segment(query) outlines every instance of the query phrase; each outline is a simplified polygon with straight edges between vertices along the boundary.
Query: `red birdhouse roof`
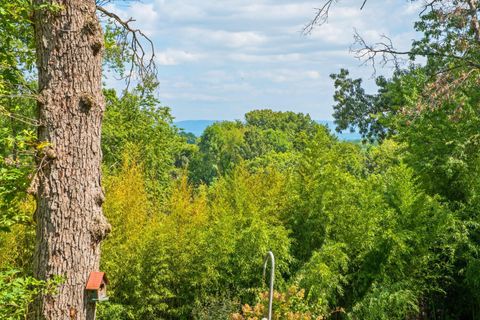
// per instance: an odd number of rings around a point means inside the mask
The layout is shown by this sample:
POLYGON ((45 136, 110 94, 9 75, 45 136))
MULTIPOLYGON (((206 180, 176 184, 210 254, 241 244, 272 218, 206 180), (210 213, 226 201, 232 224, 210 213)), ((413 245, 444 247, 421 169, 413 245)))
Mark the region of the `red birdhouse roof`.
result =
POLYGON ((108 284, 108 280, 106 277, 104 272, 91 272, 88 279, 86 287, 87 290, 99 290, 102 283, 103 280, 106 284, 108 284))

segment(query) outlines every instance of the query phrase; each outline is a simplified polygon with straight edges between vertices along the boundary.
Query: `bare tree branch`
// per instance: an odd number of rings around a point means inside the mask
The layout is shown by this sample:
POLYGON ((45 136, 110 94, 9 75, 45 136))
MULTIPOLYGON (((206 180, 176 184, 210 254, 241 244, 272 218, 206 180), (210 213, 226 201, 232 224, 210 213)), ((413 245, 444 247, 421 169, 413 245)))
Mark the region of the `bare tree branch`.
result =
POLYGON ((400 56, 407 55, 411 52, 405 51, 397 51, 394 47, 391 39, 385 35, 381 35, 381 39, 384 40, 373 44, 368 44, 363 37, 359 34, 357 30, 354 30, 354 43, 350 49, 358 60, 362 61, 362 65, 371 64, 374 71, 374 76, 376 73, 376 68, 379 63, 383 67, 392 62, 396 69, 403 63, 406 61, 400 56), (358 46, 358 49, 353 47, 358 46))
POLYGON ((350 50, 354 53, 356 58, 362 61, 362 64, 371 64, 374 70, 374 74, 376 71, 376 66, 379 65, 383 67, 392 62, 397 69, 402 63, 404 63, 409 59, 401 57, 406 57, 410 58, 415 57, 436 57, 452 59, 462 63, 465 65, 475 69, 480 69, 480 64, 474 61, 468 59, 464 56, 442 53, 431 51, 403 51, 395 49, 391 39, 385 35, 381 35, 381 41, 369 45, 356 29, 354 32, 354 43, 350 50))
POLYGON ((360 8, 360 10, 363 10, 364 7, 367 1, 368 0, 364 0, 360 8))
POLYGON ((326 0, 322 7, 314 9, 317 11, 317 12, 313 19, 303 28, 303 34, 310 34, 316 26, 320 26, 327 22, 328 20, 329 12, 332 5, 337 0, 326 0))
POLYGON ((155 60, 155 48, 152 40, 139 29, 133 28, 130 24, 135 21, 132 17, 126 20, 121 18, 116 14, 111 12, 99 5, 97 5, 97 10, 102 13, 102 15, 109 18, 123 30, 119 43, 123 46, 122 50, 125 52, 129 52, 130 56, 130 69, 125 77, 127 84, 127 91, 130 84, 132 76, 134 75, 135 71, 139 74, 135 75, 141 80, 150 79, 152 76, 156 78, 157 70, 155 60), (145 45, 143 41, 147 42, 150 52, 144 47, 145 45))
MULTIPOLYGON (((302 33, 305 35, 311 34, 311 33, 315 27, 320 26, 328 22, 329 13, 331 8, 334 2, 335 3, 339 1, 337 0, 325 0, 324 4, 319 8, 315 8, 316 13, 313 19, 303 28, 302 33)), ((359 10, 363 10, 364 7, 367 1, 368 0, 364 0, 359 10)))
POLYGON ((434 5, 438 2, 442 0, 433 0, 425 4, 423 9, 420 11, 419 16, 423 15, 428 9, 432 10, 433 12, 434 8, 434 5))

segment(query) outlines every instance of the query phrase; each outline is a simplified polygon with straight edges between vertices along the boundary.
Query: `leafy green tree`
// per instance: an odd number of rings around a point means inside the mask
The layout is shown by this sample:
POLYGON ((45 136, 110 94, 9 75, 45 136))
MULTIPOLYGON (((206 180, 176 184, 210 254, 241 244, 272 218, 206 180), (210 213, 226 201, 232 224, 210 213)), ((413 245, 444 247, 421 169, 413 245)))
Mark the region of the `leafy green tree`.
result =
MULTIPOLYGON (((465 0, 452 2, 439 0, 425 4, 414 27, 415 31, 422 35, 420 39, 413 41, 409 51, 399 51, 394 48, 391 40, 387 38, 375 44, 368 44, 357 32, 355 36, 356 42, 354 47, 358 57, 365 58, 374 65, 380 61, 384 64, 392 61, 397 69, 388 81, 383 76, 376 79, 378 90, 377 94, 366 94, 361 85, 361 79, 349 79, 347 69, 331 76, 335 82, 336 92, 334 98, 336 102, 334 116, 339 130, 358 128, 365 139, 372 140, 381 139, 398 129, 388 119, 393 115, 405 116, 405 112, 413 113, 426 112, 448 100, 457 93, 462 91, 463 86, 476 81, 480 67, 478 51, 480 44, 480 25, 477 20, 480 7, 479 1, 465 0), (405 105, 413 102, 401 97, 405 94, 411 97, 415 92, 417 103, 414 110, 405 109, 405 105), (413 65, 420 56, 427 62, 421 67, 413 65), (407 61, 412 65, 407 69, 401 70, 402 63, 407 61), (412 87, 411 76, 418 77, 412 87)), ((327 17, 330 5, 321 7, 310 27, 326 22, 322 17, 327 17)))
POLYGON ((356 129, 361 134, 364 140, 369 142, 380 141, 395 133, 395 128, 392 124, 392 118, 399 113, 400 109, 404 103, 402 92, 406 87, 402 82, 408 72, 406 71, 396 71, 391 79, 387 79, 382 76, 376 78, 376 83, 379 91, 375 94, 367 94, 362 87, 362 79, 353 79, 349 78, 349 72, 345 69, 341 69, 339 73, 330 76, 334 81, 335 90, 334 99, 335 102, 333 115, 335 119, 336 131, 341 132, 345 130, 349 130, 353 133, 356 129))
POLYGON ((13 1, 0 1, 0 121, 0 231, 6 231, 15 224, 29 219, 18 210, 18 205, 25 197, 29 182, 28 176, 33 170, 33 156, 35 149, 35 132, 37 123, 34 119, 35 102, 34 98, 35 86, 32 79, 35 74, 35 59, 33 47, 33 31, 31 27, 30 10, 30 2, 21 0, 13 1))
POLYGON ((261 130, 271 130, 274 132, 280 132, 286 135, 290 142, 294 144, 294 147, 298 149, 302 148, 302 135, 308 137, 312 137, 316 132, 318 125, 315 121, 312 120, 308 114, 298 113, 289 111, 285 112, 277 112, 267 109, 255 110, 245 114, 245 119, 247 126, 255 127, 261 130))
POLYGON ((185 139, 188 144, 195 144, 197 140, 197 138, 194 133, 188 132, 180 131, 179 135, 185 139))
POLYGON ((145 87, 139 87, 134 91, 125 93, 119 98, 114 89, 104 90, 104 94, 106 98, 106 110, 102 133, 103 163, 107 170, 115 170, 122 167, 122 156, 130 148, 140 148, 143 158, 142 163, 148 190, 157 201, 161 201, 170 185, 171 176, 174 176, 176 162, 187 147, 172 124, 172 118, 169 108, 159 106, 159 102, 153 95, 153 88, 145 87))
POLYGON ((209 184, 217 177, 227 174, 239 163, 243 160, 249 160, 256 161, 265 156, 270 157, 274 154, 298 152, 304 149, 306 141, 312 139, 320 125, 311 119, 309 115, 291 112, 276 112, 266 109, 251 111, 245 115, 245 124, 239 121, 233 122, 219 122, 212 125, 205 130, 198 143, 199 148, 198 153, 192 160, 190 164, 190 178, 196 183, 203 182, 209 184))
POLYGON ((393 138, 401 143, 401 153, 405 163, 413 169, 418 182, 429 196, 435 197, 459 218, 458 224, 465 236, 457 240, 458 249, 455 253, 452 265, 451 281, 443 284, 442 289, 447 295, 438 295, 432 305, 441 306, 439 313, 454 318, 475 318, 480 309, 479 302, 475 294, 479 277, 469 270, 475 270, 478 260, 479 231, 478 226, 478 155, 478 82, 480 66, 478 51, 480 45, 479 2, 467 0, 455 2, 434 1, 426 5, 414 29, 423 35, 419 40, 414 41, 410 50, 406 52, 396 51, 387 41, 376 45, 369 45, 357 35, 360 55, 368 56, 371 63, 380 57, 400 64, 401 56, 407 56, 411 62, 420 57, 425 57, 425 66, 417 66, 404 71, 398 71, 385 85, 379 84, 378 94, 366 95, 358 81, 349 79, 343 70, 339 76, 334 76, 337 87, 337 119, 344 127, 359 125, 365 127, 367 134, 378 122, 386 131, 396 134, 393 138), (376 99, 386 97, 386 108, 380 103, 374 103, 376 99))
POLYGON ((191 162, 190 169, 190 176, 193 181, 197 183, 202 182, 207 183, 211 183, 215 177, 220 176, 228 172, 243 159, 243 152, 245 144, 244 138, 246 129, 244 125, 239 121, 233 122, 226 121, 224 122, 218 122, 206 128, 199 141, 198 146, 198 152, 191 162))
POLYGON ((320 248, 324 240, 328 221, 333 218, 326 215, 325 208, 324 195, 338 196, 337 190, 347 183, 355 182, 355 177, 361 175, 363 170, 362 165, 363 158, 358 146, 346 143, 338 143, 323 129, 319 129, 316 136, 311 140, 302 154, 291 188, 299 193, 293 191, 296 201, 292 202, 292 208, 285 215, 286 223, 292 231, 292 236, 295 240, 294 250, 296 258, 301 265, 307 261, 316 249, 320 248))
POLYGON ((455 262, 455 255, 463 238, 454 215, 450 210, 439 202, 438 198, 428 196, 419 186, 413 177, 414 171, 403 164, 393 164, 380 173, 367 174, 364 167, 367 162, 358 149, 347 151, 348 145, 323 143, 318 145, 310 144, 311 153, 306 153, 299 170, 308 174, 299 177, 292 187, 300 194, 295 198, 300 199, 289 216, 297 245, 295 251, 299 260, 303 261, 296 276, 299 284, 307 290, 307 296, 311 303, 318 304, 326 315, 336 308, 342 307, 353 319, 402 319, 418 312, 435 312, 418 304, 421 299, 428 301, 429 305, 441 304, 435 298, 448 282, 455 262), (371 308, 373 302, 377 303, 374 312, 371 308), (397 305, 392 310, 390 304, 397 305))
POLYGON ((29 307, 37 296, 41 294, 56 294, 56 286, 62 281, 60 277, 56 277, 46 282, 34 278, 29 276, 21 276, 19 270, 9 270, 7 271, 0 271, 0 315, 1 319, 10 320, 21 320, 26 318, 31 311, 29 307))

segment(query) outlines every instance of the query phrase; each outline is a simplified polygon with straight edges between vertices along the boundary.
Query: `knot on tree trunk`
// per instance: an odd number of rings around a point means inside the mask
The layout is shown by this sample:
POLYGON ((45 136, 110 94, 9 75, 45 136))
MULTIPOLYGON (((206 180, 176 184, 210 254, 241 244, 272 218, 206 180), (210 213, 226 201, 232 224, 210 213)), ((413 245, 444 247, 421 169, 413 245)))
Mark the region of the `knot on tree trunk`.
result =
POLYGON ((96 18, 92 17, 92 18, 87 20, 83 26, 82 30, 84 34, 92 36, 97 35, 102 33, 100 24, 96 18))
POLYGON ((95 203, 100 207, 102 206, 105 201, 105 195, 103 189, 102 191, 98 193, 95 197, 95 203))
POLYGON ((52 160, 57 158, 57 154, 55 150, 52 146, 47 146, 46 148, 45 146, 44 152, 43 150, 45 156, 49 159, 52 160))
POLYGON ((86 93, 85 93, 81 95, 79 99, 79 107, 80 111, 84 113, 88 113, 91 109, 98 105, 95 98, 90 94, 86 93))
POLYGON ((94 56, 98 55, 101 51, 103 47, 103 38, 102 31, 100 25, 98 21, 95 17, 93 17, 85 23, 82 29, 83 33, 90 39, 91 44, 90 46, 92 50, 94 56))
POLYGON ((92 51, 95 56, 99 54, 102 50, 103 46, 102 42, 100 40, 96 40, 98 41, 93 42, 91 46, 92 51))
POLYGON ((99 243, 104 239, 105 239, 110 232, 111 230, 111 226, 108 222, 106 218, 103 214, 100 213, 93 218, 91 222, 91 226, 90 230, 93 243, 99 243))

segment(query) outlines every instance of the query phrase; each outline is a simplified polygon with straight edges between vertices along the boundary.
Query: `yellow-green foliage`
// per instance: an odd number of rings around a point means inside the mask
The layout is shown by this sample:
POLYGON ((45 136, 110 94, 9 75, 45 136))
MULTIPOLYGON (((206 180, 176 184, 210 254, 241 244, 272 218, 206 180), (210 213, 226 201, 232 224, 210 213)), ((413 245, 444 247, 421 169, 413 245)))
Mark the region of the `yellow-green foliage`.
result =
POLYGON ((22 270, 22 274, 28 274, 31 270, 31 261, 35 243, 35 230, 33 221, 33 217, 35 209, 35 202, 33 198, 27 197, 25 200, 16 202, 15 210, 22 216, 28 217, 24 223, 15 225, 12 227, 10 232, 0 232, 0 270, 8 268, 14 268, 18 270, 22 270))
POLYGON ((195 317, 199 319, 211 317, 213 311, 217 316, 225 317, 235 309, 234 302, 242 298, 251 299, 261 282, 261 270, 264 254, 269 250, 274 250, 280 257, 277 270, 280 285, 283 278, 279 275, 288 273, 288 264, 290 260, 288 231, 281 224, 279 210, 286 205, 285 192, 285 176, 272 170, 250 174, 242 165, 229 177, 221 178, 210 188, 203 186, 195 189, 189 184, 185 175, 175 182, 170 196, 161 210, 149 204, 140 165, 127 155, 120 173, 105 179, 107 199, 104 210, 113 228, 112 233, 103 245, 102 266, 111 277, 111 302, 100 309, 100 319, 147 319, 195 317))
POLYGON ((57 286, 61 279, 57 277, 46 282, 35 279, 32 275, 32 258, 35 245, 35 231, 33 218, 33 214, 35 210, 35 202, 30 196, 25 199, 10 203, 16 205, 11 208, 16 211, 19 216, 25 217, 22 224, 17 224, 9 228, 9 232, 0 232, 0 319, 11 320, 16 320, 25 319, 28 313, 30 305, 39 294, 54 293, 57 286))
POLYGON ((125 154, 122 168, 117 175, 105 178, 106 198, 104 212, 112 226, 112 233, 102 246, 102 266, 111 278, 112 302, 100 309, 100 317, 107 319, 116 318, 136 319, 142 317, 155 320, 163 312, 174 313, 176 306, 169 304, 167 309, 167 301, 177 296, 176 290, 181 290, 182 284, 194 279, 197 264, 196 259, 197 247, 201 245, 202 227, 207 223, 205 195, 194 196, 184 177, 179 181, 163 211, 156 210, 149 201, 141 166, 137 161, 138 156, 125 154))
POLYGON ((282 257, 277 266, 277 271, 284 273, 288 272, 287 266, 290 261, 290 255, 289 251, 290 243, 288 232, 281 222, 281 213, 288 204, 288 196, 286 190, 286 177, 273 169, 267 169, 251 174, 241 164, 231 175, 220 180, 212 187, 211 194, 212 225, 211 229, 214 234, 212 238, 224 239, 220 242, 214 242, 218 247, 210 247, 211 254, 219 261, 223 261, 222 266, 224 281, 232 285, 247 288, 257 286, 260 274, 261 263, 265 254, 268 250, 274 250, 278 256, 282 257), (224 243, 231 244, 225 246, 224 243))
MULTIPOLYGON (((115 175, 105 177, 104 182, 106 193, 106 201, 104 205, 104 213, 112 226, 112 232, 102 244, 102 270, 106 272, 111 281, 109 289, 114 301, 136 298, 134 289, 138 284, 140 275, 138 265, 139 256, 138 252, 142 245, 151 223, 151 208, 145 187, 145 181, 142 174, 142 167, 138 160, 139 154, 133 150, 130 154, 124 153, 121 170, 115 175)), ((109 317, 113 311, 109 309, 109 317)), ((105 310, 101 309, 100 315, 105 310)))
POLYGON ((187 183, 186 177, 182 177, 177 183, 170 199, 166 206, 166 212, 161 214, 158 218, 158 222, 152 228, 150 233, 147 237, 142 254, 142 271, 146 280, 143 294, 146 300, 146 304, 150 304, 152 308, 142 308, 142 314, 149 319, 154 319, 164 316, 179 316, 188 312, 196 296, 202 293, 198 291, 209 286, 214 277, 211 273, 211 266, 208 266, 203 248, 207 247, 206 230, 208 226, 208 213, 205 193, 201 190, 195 196, 192 189, 187 183))
POLYGON ((104 206, 104 213, 107 218, 113 227, 112 233, 103 245, 103 251, 110 256, 113 254, 136 247, 143 236, 144 229, 147 223, 149 217, 150 207, 144 182, 142 165, 137 160, 138 155, 133 156, 126 154, 123 160, 123 164, 122 168, 118 174, 114 176, 107 176, 104 182, 107 197, 104 206))
MULTIPOLYGON (((145 316, 152 318, 165 317, 184 317, 190 315, 199 318, 206 313, 207 304, 210 316, 213 309, 221 309, 237 298, 251 296, 251 291, 261 283, 261 266, 265 252, 271 249, 276 251, 283 258, 279 263, 278 271, 285 273, 288 269, 287 264, 290 258, 288 233, 278 219, 278 209, 283 200, 281 177, 278 173, 269 175, 262 173, 252 175, 241 166, 228 178, 222 178, 209 190, 202 186, 195 192, 184 177, 177 182, 165 215, 160 218, 160 223, 155 227, 142 260, 144 273, 149 282, 156 292, 164 292, 164 296, 157 295, 158 301, 148 301, 157 306, 164 304, 167 310, 146 310, 145 316)), ((154 296, 149 289, 145 296, 154 296)), ((225 317, 231 309, 218 316, 225 317)))

